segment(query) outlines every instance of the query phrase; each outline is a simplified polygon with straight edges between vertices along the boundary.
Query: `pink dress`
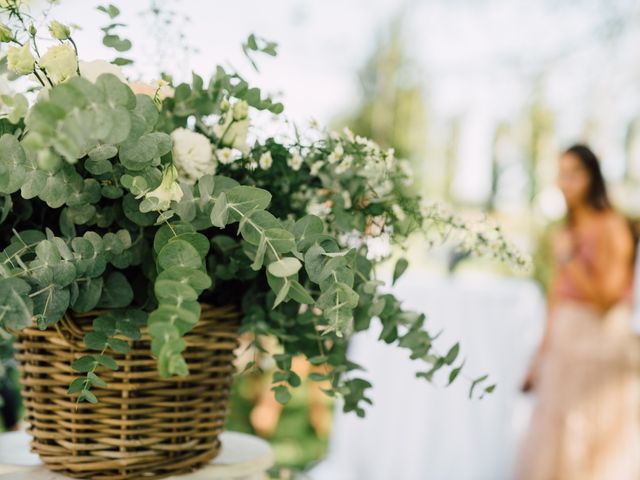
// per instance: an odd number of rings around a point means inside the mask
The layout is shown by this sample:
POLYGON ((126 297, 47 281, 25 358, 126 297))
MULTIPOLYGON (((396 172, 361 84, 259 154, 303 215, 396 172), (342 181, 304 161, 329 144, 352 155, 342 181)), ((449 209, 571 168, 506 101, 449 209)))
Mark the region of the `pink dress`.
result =
MULTIPOLYGON (((640 385, 638 353, 640 346, 631 329, 631 303, 624 300, 604 314, 590 306, 565 272, 560 271, 557 286, 558 300, 551 313, 552 317, 548 348, 541 361, 538 384, 536 390, 538 397, 530 428, 521 455, 516 476, 517 480, 640 480, 640 385)), ((576 255, 589 271, 592 267, 597 238, 592 236, 578 239, 576 255)))

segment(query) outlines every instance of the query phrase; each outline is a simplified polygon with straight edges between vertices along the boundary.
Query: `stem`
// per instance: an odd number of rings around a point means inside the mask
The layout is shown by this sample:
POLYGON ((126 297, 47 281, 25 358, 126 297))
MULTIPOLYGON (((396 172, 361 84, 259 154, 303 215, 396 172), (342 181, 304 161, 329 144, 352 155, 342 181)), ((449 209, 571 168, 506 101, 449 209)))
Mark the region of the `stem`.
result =
MULTIPOLYGON (((74 40, 69 36, 68 39, 69 41, 72 45, 74 49, 76 55, 76 59, 79 59, 79 55, 77 46, 74 40)), ((78 76, 80 76, 80 72, 79 61, 77 63, 76 72, 78 76)))
MULTIPOLYGON (((84 382, 83 387, 81 391, 88 390, 89 384, 90 382, 88 377, 89 373, 94 373, 98 366, 98 362, 97 359, 94 363, 94 367, 86 374, 86 379, 84 382)), ((81 392, 76 399, 75 408, 77 411, 80 401, 81 392)), ((108 342, 103 348, 100 354, 100 357, 104 355, 108 347, 108 342)))
MULTIPOLYGON (((232 116, 232 119, 225 129, 223 133, 218 139, 216 143, 216 149, 219 148, 222 143, 222 141, 235 121, 232 116)), ((227 114, 231 113, 232 114, 231 111, 228 111, 227 114)))

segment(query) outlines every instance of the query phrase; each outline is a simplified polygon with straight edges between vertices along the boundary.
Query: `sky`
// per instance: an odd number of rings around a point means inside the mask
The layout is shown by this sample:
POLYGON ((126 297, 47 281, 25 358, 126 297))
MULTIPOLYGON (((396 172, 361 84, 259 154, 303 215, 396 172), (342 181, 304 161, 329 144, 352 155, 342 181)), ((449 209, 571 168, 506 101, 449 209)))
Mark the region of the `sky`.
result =
MULTIPOLYGON (((360 94, 357 72, 372 53, 392 20, 399 15, 403 18, 402 37, 415 80, 424 89, 431 113, 442 119, 463 117, 459 174, 456 183, 457 192, 472 201, 483 198, 488 188, 490 152, 495 124, 523 113, 536 91, 541 91, 545 103, 555 114, 555 140, 560 147, 582 137, 586 122, 597 126, 590 139, 598 151, 606 153, 605 171, 612 180, 622 174, 625 127, 640 109, 640 99, 634 85, 640 83, 640 66, 637 55, 640 2, 633 0, 324 0, 248 0, 224 1, 186 0, 156 1, 173 21, 169 27, 153 21, 149 8, 153 2, 146 0, 115 1, 122 12, 121 21, 129 25, 120 31, 135 43, 131 55, 138 63, 128 76, 148 81, 157 78, 159 69, 169 71, 179 80, 189 79, 192 70, 205 76, 213 72, 217 63, 235 68, 256 85, 280 98, 285 104, 287 116, 301 126, 314 119, 324 124, 359 104, 360 94), (259 58, 260 73, 253 72, 239 46, 251 32, 279 44, 278 58, 259 58), (620 19, 626 20, 626 29, 616 31, 620 19)), ((98 3, 90 0, 62 0, 50 17, 83 27, 77 34, 81 59, 113 58, 112 52, 101 45, 100 27, 106 23, 106 15, 96 10, 98 3)))

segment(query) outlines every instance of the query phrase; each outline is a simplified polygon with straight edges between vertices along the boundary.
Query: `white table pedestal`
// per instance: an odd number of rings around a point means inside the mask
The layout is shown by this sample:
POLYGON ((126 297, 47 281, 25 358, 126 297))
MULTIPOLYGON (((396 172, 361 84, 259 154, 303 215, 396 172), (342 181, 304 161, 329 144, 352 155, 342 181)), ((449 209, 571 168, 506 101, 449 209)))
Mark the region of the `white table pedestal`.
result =
MULTIPOLYGON (((273 466, 274 458, 273 451, 267 442, 254 436, 237 432, 224 432, 220 437, 222 444, 221 452, 210 464, 193 473, 177 476, 173 476, 168 478, 183 480, 264 480, 266 476, 265 472, 273 466)), ((38 456, 30 452, 30 436, 23 432, 0 433, 0 480, 68 480, 68 477, 48 471, 41 463, 38 456)))

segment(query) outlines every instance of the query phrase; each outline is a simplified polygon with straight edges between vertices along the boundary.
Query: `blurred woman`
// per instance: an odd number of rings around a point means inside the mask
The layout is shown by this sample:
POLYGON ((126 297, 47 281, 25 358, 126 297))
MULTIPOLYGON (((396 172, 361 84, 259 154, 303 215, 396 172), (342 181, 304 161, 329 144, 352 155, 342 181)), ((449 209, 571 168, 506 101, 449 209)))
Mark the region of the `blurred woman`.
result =
POLYGON ((558 185, 564 195, 568 209, 567 221, 552 237, 554 269, 548 300, 548 318, 542 343, 523 385, 523 390, 535 389, 538 397, 529 433, 519 462, 517 476, 518 480, 638 480, 640 476, 640 387, 638 380, 637 360, 638 346, 631 330, 630 296, 633 281, 634 239, 626 220, 611 207, 598 160, 589 147, 577 145, 568 149, 559 159, 558 185))

